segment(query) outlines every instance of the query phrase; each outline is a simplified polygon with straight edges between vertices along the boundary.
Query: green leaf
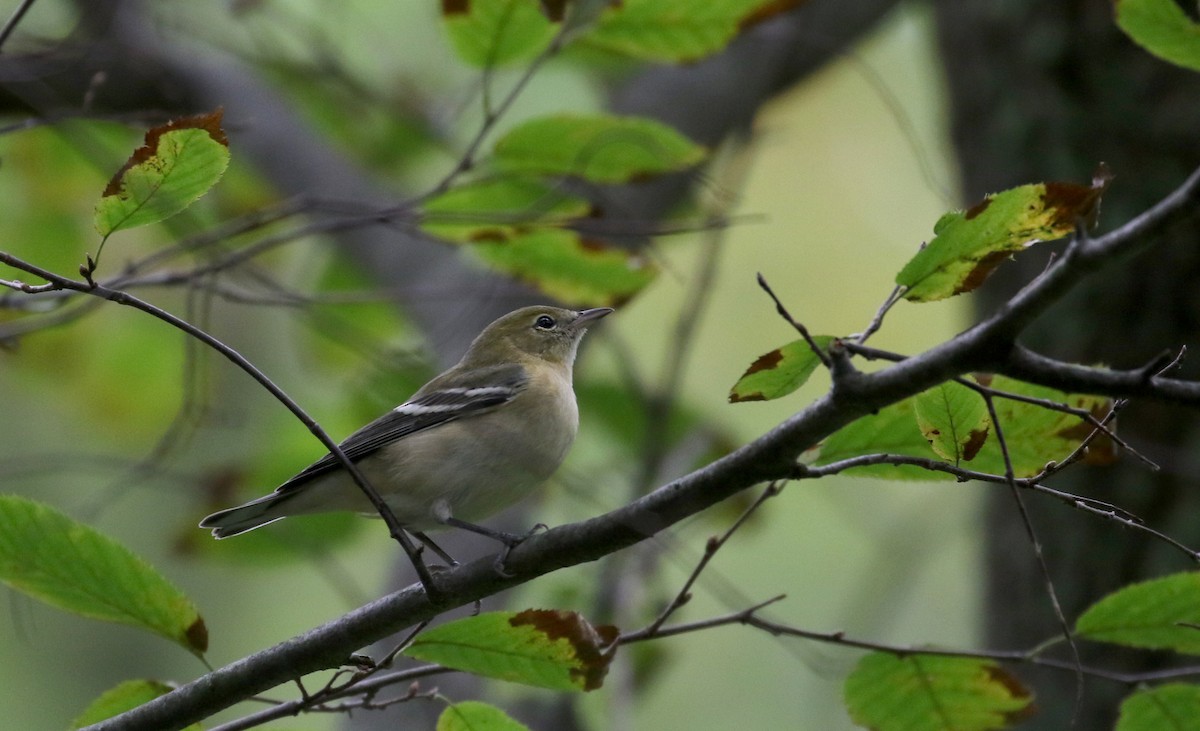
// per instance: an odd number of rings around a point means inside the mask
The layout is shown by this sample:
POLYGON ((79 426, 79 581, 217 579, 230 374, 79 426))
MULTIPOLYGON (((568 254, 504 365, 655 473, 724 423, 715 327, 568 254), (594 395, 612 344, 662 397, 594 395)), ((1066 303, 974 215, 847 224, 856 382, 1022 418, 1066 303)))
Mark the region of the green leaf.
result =
POLYGON ((476 701, 465 701, 448 706, 439 717, 435 731, 529 731, 527 727, 513 719, 501 710, 488 704, 476 701))
POLYGON ((1182 683, 1173 683, 1154 688, 1141 690, 1131 695, 1123 701, 1115 731, 1200 731, 1200 686, 1182 683))
POLYGON ((555 36, 558 26, 540 12, 538 0, 442 0, 442 11, 444 25, 453 47, 461 59, 470 64, 481 67, 489 67, 532 58, 545 49, 555 36))
POLYGON ((1167 649, 1186 654, 1200 655, 1200 573, 1186 572, 1129 585, 1105 597, 1091 607, 1076 621, 1076 632, 1089 639, 1147 649, 1167 649))
POLYGON ((578 306, 618 306, 631 298, 654 279, 658 271, 649 261, 630 251, 606 247, 602 244, 582 238, 574 231, 551 229, 534 229, 500 242, 475 244, 470 248, 489 266, 527 282, 553 298, 578 306))
MULTIPOLYGON (((1047 463, 1065 458, 1091 433, 1091 426, 1079 417, 1034 404, 997 397, 994 402, 1016 478, 1038 474, 1047 463)), ((869 454, 886 453, 926 459, 947 458, 936 453, 920 427, 916 412, 916 400, 939 398, 936 387, 917 396, 886 407, 875 414, 860 418, 834 433, 809 454, 809 461, 818 466, 869 454)), ((1099 419, 1107 413, 1112 402, 1102 397, 1066 393, 1000 376, 983 376, 980 381, 996 390, 1069 406, 1089 412, 1099 419)), ((950 480, 953 476, 916 467, 882 464, 855 468, 847 472, 857 475, 889 479, 950 480)), ((970 470, 1001 475, 1005 474, 1005 462, 997 439, 986 439, 971 461, 970 470)), ((1106 438, 1093 441, 1085 461, 1100 464, 1108 463, 1115 457, 1110 440, 1106 438)))
MULTIPOLYGON (((94 701, 71 723, 70 730, 79 729, 113 717, 144 704, 173 690, 171 687, 157 681, 147 680, 128 680, 105 692, 94 701)), ((203 727, 199 724, 192 724, 183 731, 198 731, 203 727)))
POLYGON ((984 398, 965 386, 951 381, 919 394, 914 400, 914 410, 918 426, 935 453, 944 459, 956 464, 974 459, 984 444, 989 432, 990 420, 984 398))
POLYGON ((179 213, 208 191, 222 177, 230 158, 227 140, 221 126, 222 111, 218 110, 209 114, 179 119, 147 131, 143 146, 138 148, 109 182, 95 210, 95 227, 104 238, 116 231, 157 222, 179 213))
POLYGON ((853 721, 874 731, 981 731, 1004 728, 1025 717, 1030 706, 1031 694, 1016 678, 990 660, 915 654, 903 657, 877 652, 864 656, 846 680, 844 691, 847 708, 853 721))
MULTIPOLYGON (((1082 419, 1074 415, 1045 408, 1039 405, 997 397, 994 402, 1016 477, 1026 477, 1039 473, 1047 463, 1064 459, 1091 433, 1092 427, 1082 419)), ((980 378, 981 382, 999 391, 1066 405, 1090 413, 1098 419, 1106 415, 1111 406, 1111 400, 1104 397, 1080 394, 1069 394, 1050 388, 1034 385, 997 375, 980 378)), ((1003 475, 1005 467, 998 440, 989 439, 971 464, 972 469, 1003 475)), ((1093 441, 1084 462, 1094 464, 1108 464, 1116 458, 1113 444, 1105 437, 1093 441)))
MULTIPOLYGON (((806 455, 807 460, 818 467, 860 456, 883 453, 928 459, 937 459, 928 441, 918 427, 911 398, 886 407, 871 415, 858 419, 834 433, 806 455)), ((949 480, 954 478, 946 473, 929 471, 915 466, 882 464, 848 469, 847 474, 885 479, 934 480, 949 480)))
POLYGON ((1154 55, 1171 63, 1193 70, 1200 71, 1200 25, 1193 21, 1174 0, 1115 0, 1117 25, 1137 43, 1154 55))
POLYGON ((458 243, 495 241, 509 239, 532 226, 560 226, 588 215, 592 206, 587 200, 561 193, 543 182, 526 178, 506 177, 478 182, 454 188, 431 199, 423 205, 422 228, 434 236, 458 243))
POLYGON ((975 289, 988 277, 993 269, 1013 254, 1037 242, 1061 238, 1072 233, 1078 220, 1094 217, 1100 197, 1109 179, 1106 170, 1100 170, 1092 187, 1063 183, 1041 183, 1022 186, 988 196, 970 209, 943 215, 935 227, 935 238, 912 258, 896 277, 896 282, 907 288, 904 299, 919 302, 939 300, 975 289))
MULTIPOLYGON (((820 359, 804 339, 800 339, 762 355, 752 363, 731 389, 729 401, 735 403, 739 402, 771 400, 790 394, 802 386, 808 379, 820 363, 820 359)), ((816 336, 812 339, 820 348, 825 349, 835 339, 831 336, 816 336)))
POLYGON ((576 613, 550 610, 526 610, 519 612, 492 612, 447 623, 419 635, 404 653, 408 656, 489 677, 557 690, 593 690, 600 687, 616 649, 617 628, 610 626, 594 627, 576 613))
POLYGON ((671 127, 649 119, 606 115, 572 115, 564 114, 536 118, 520 124, 497 141, 494 151, 494 165, 501 170, 527 174, 576 176, 598 183, 623 183, 656 175, 684 170, 698 164, 706 155, 705 149, 693 143, 671 127))
POLYGON ((0 581, 52 605, 87 617, 133 625, 164 636, 196 654, 202 654, 207 648, 207 630, 194 605, 148 564, 115 541, 45 505, 22 497, 0 495, 0 581))
POLYGON ((618 3, 610 3, 593 27, 577 41, 582 44, 642 60, 672 63, 692 62, 720 51, 745 28, 798 5, 800 0, 649 0, 625 0, 618 3))

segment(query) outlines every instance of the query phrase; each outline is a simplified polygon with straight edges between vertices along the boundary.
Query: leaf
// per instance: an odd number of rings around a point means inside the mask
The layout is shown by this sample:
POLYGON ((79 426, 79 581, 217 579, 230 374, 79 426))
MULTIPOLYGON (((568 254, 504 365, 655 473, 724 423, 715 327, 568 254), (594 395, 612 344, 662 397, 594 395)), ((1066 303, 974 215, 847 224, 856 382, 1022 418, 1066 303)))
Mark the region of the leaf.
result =
POLYGON ((198 655, 207 649, 207 628, 191 601, 146 563, 115 541, 45 505, 22 497, 0 495, 0 581, 52 605, 87 617, 132 625, 162 635, 198 655))
POLYGON ((493 162, 497 168, 509 172, 530 174, 576 176, 598 183, 616 184, 687 169, 705 159, 706 151, 669 126, 649 119, 606 115, 575 115, 563 114, 535 118, 519 125, 503 136, 495 145, 493 162))
MULTIPOLYGON (((790 394, 802 386, 820 363, 820 359, 804 339, 800 339, 762 355, 746 370, 732 388, 729 397, 730 403, 771 400, 790 394)), ((825 349, 835 339, 831 336, 816 336, 812 338, 820 348, 825 349)))
POLYGON ((179 119, 147 131, 143 146, 138 148, 109 182, 95 210, 95 227, 104 238, 116 231, 157 222, 179 213, 208 191, 222 177, 230 158, 227 139, 221 127, 222 111, 218 110, 212 113, 179 119))
POLYGON ((1022 186, 988 196, 970 209, 943 215, 935 227, 935 238, 912 258, 896 277, 896 282, 906 288, 905 299, 916 302, 934 301, 973 290, 985 281, 993 269, 1015 253, 1037 242, 1061 238, 1074 232, 1077 221, 1094 217, 1101 196, 1111 176, 1102 167, 1091 187, 1065 183, 1041 183, 1022 186))
POLYGON ((470 64, 481 67, 490 67, 532 58, 545 49, 555 36, 558 26, 542 13, 537 0, 442 0, 442 13, 445 29, 455 50, 461 59, 470 64))
POLYGON ((447 623, 419 635, 405 652, 408 656, 489 677, 557 690, 593 690, 600 687, 616 650, 617 628, 610 626, 594 627, 575 612, 530 609, 519 612, 492 612, 447 623))
POLYGON ((582 44, 642 60, 672 63, 692 62, 720 51, 742 31, 748 27, 799 5, 802 0, 626 0, 609 4, 596 23, 578 42, 582 44))
POLYGON ((478 182, 454 188, 427 201, 423 207, 422 228, 434 236, 454 242, 464 243, 506 240, 533 226, 560 226, 588 215, 592 206, 587 200, 561 193, 543 182, 527 178, 505 178, 478 182))
POLYGON ((1171 63, 1200 72, 1200 25, 1193 21, 1174 0, 1115 0, 1116 23, 1128 36, 1152 54, 1171 63))
POLYGON ((580 237, 576 232, 556 229, 534 229, 504 241, 474 244, 471 249, 489 266, 527 282, 553 298, 578 306, 618 306, 631 298, 655 278, 657 270, 651 263, 633 252, 608 247, 580 237))
POLYGON ((935 453, 944 459, 956 464, 974 459, 988 436, 990 420, 985 402, 981 396, 967 387, 955 382, 949 381, 914 397, 914 412, 918 426, 935 453))
POLYGON ((1171 683, 1156 688, 1144 689, 1132 694, 1122 702, 1115 731, 1200 731, 1200 686, 1182 683, 1171 683))
POLYGON ((1076 632, 1089 639, 1147 649, 1167 649, 1186 654, 1200 655, 1200 573, 1186 572, 1129 585, 1105 597, 1093 605, 1076 621, 1076 632))
MULTIPOLYGON (((929 443, 917 425, 912 399, 907 399, 886 407, 871 415, 858 419, 831 435, 817 447, 806 454, 806 460, 817 466, 822 466, 859 456, 882 453, 929 459, 937 459, 929 443)), ((950 474, 934 472, 915 466, 882 464, 855 468, 846 472, 858 476, 888 479, 928 480, 932 481, 954 479, 950 474)))
MULTIPOLYGON (((70 729, 79 729, 113 717, 144 704, 173 690, 171 687, 157 681, 147 680, 128 680, 105 692, 89 705, 80 716, 73 720, 70 729)), ((203 727, 198 723, 186 727, 185 731, 199 731, 203 727)))
POLYGON ((853 721, 874 731, 979 731, 1004 728, 1025 717, 1030 707, 1031 693, 1013 676, 992 661, 978 659, 915 654, 901 657, 876 651, 863 657, 846 680, 844 690, 846 705, 853 721))
POLYGON ((486 703, 475 701, 465 701, 448 706, 439 717, 435 731, 528 731, 528 727, 516 721, 499 709, 486 703))
MULTIPOLYGON (((1091 433, 1091 427, 1079 417, 1034 404, 997 397, 994 402, 1016 478, 1038 474, 1047 463, 1065 458, 1091 433)), ((915 404, 918 399, 935 397, 931 390, 889 406, 876 413, 859 419, 837 431, 806 456, 813 465, 822 466, 854 457, 882 453, 929 459, 940 458, 918 424, 915 404)), ((1092 413, 1097 418, 1104 416, 1112 404, 1107 398, 1088 395, 1070 394, 1000 376, 987 376, 985 380, 993 389, 1055 403, 1060 403, 1092 413)), ((930 471, 916 466, 881 464, 855 468, 847 471, 855 475, 888 479, 949 480, 955 477, 946 473, 930 471)), ((1005 473, 1004 459, 997 439, 986 439, 971 461, 970 470, 1001 475, 1005 473)), ((990 425, 989 432, 994 433, 996 428, 990 425)))
MULTIPOLYGON (((1072 452, 1092 432, 1092 427, 1079 417, 1034 404, 997 397, 994 402, 1016 477, 1027 477, 1039 473, 1050 461, 1060 461, 1072 452)), ((988 385, 999 391, 1066 405, 1090 413, 1098 419, 1106 415, 1113 403, 1106 397, 1081 394, 1071 394, 997 375, 988 377, 988 385)), ((1003 457, 997 440, 989 439, 972 462, 972 469, 1000 474, 1005 472, 1003 457)))

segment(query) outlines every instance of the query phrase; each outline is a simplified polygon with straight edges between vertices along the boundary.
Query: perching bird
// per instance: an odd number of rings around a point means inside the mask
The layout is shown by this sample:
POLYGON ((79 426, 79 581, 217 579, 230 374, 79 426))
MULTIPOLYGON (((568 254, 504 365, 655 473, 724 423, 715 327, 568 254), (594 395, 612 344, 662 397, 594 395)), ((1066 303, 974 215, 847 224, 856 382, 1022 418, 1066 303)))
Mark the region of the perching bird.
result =
MULTIPOLYGON (((613 311, 608 307, 577 311, 547 306, 534 306, 517 310, 491 323, 472 343, 460 362, 426 384, 409 400, 348 436, 339 446, 383 498, 403 526, 450 561, 422 532, 444 526, 466 528, 512 544, 513 537, 476 524, 518 501, 550 477, 564 459, 577 433, 578 411, 572 384, 572 368, 580 340, 590 324, 613 311)), ((199 523, 218 539, 236 535, 289 516, 343 510, 377 514, 369 501, 332 454, 327 454, 262 498, 209 515, 199 523)))

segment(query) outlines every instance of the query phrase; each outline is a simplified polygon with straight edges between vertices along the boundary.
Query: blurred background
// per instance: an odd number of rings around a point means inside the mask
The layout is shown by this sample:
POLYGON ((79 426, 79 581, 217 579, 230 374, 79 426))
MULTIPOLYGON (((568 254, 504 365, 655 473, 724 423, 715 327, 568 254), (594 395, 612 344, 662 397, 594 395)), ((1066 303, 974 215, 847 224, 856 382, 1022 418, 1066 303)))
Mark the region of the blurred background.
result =
MULTIPOLYGON (((178 287, 149 287, 139 293, 201 325, 248 356, 338 439, 393 405, 458 356, 483 324, 516 305, 545 299, 450 247, 415 239, 398 225, 338 226, 338 215, 356 205, 386 205, 426 190, 450 170, 480 124, 482 84, 507 90, 519 72, 480 73, 458 62, 441 30, 437 3, 230 2, 222 4, 40 1, 0 55, 0 247, 68 275, 96 245, 90 211, 105 182, 137 144, 147 123, 223 105, 234 160, 224 180, 202 203, 168 224, 115 235, 103 253, 110 272, 164 250, 164 271, 266 241, 250 264, 178 287), (231 232, 221 224, 300 200, 306 215, 231 232)), ((1045 142, 1044 171, 1026 178, 970 176, 953 150, 970 118, 950 97, 969 64, 945 66, 942 55, 970 36, 947 38, 947 18, 973 4, 984 17, 1000 3, 842 3, 813 0, 749 30, 718 58, 679 67, 645 67, 589 54, 567 54, 543 67, 497 127, 501 131, 536 113, 609 109, 663 118, 714 149, 713 163, 697 174, 611 194, 611 215, 661 274, 589 338, 577 368, 582 417, 578 445, 542 498, 506 518, 508 526, 576 521, 605 511, 772 428, 828 386, 822 377, 778 402, 730 405, 727 390, 757 356, 796 338, 755 283, 758 271, 812 332, 842 335, 862 330, 891 290, 893 278, 945 211, 959 206, 962 178, 971 196, 1034 179, 1085 176, 1101 153, 1045 142), (645 239, 646 224, 672 213, 693 221, 704 215, 728 216, 728 229, 645 239), (656 446, 641 440, 665 398, 672 427, 656 446), (680 341, 678 324, 695 315, 694 330, 680 341)), ((83 302, 31 317, 0 310, 0 490, 41 499, 110 534, 151 562, 196 601, 212 635, 208 661, 218 667, 327 621, 405 582, 403 560, 380 523, 344 516, 289 521, 219 545, 194 524, 210 511, 267 491, 322 453, 312 435, 244 375, 146 316, 120 307, 83 302)), ((976 485, 895 483, 838 478, 788 485, 721 551, 676 621, 700 620, 787 593, 767 616, 803 628, 902 644, 974 647, 984 642, 984 488, 976 485)), ((624 650, 606 685, 566 714, 589 728, 850 728, 839 690, 858 653, 728 626, 624 650)), ((7 610, 0 618, 0 713, 9 729, 61 729, 97 695, 125 678, 193 679, 206 669, 180 649, 134 630, 81 620, 3 588, 7 610)), ((512 606, 563 607, 634 630, 674 595, 711 536, 730 524, 749 499, 714 510, 606 562, 560 572, 498 599, 512 606)), ((946 339, 970 322, 969 302, 895 308, 874 344, 910 354, 946 339)), ((453 701, 487 694, 539 729, 535 716, 560 702, 548 692, 498 685, 482 690, 435 681, 453 701)), ((1019 100, 998 93, 987 119, 1041 143, 1054 115, 1004 115, 1019 100)), ((272 727, 306 729, 393 727, 382 713, 352 718, 308 715, 272 727)), ((451 536, 456 556, 479 556, 490 547, 451 536)))

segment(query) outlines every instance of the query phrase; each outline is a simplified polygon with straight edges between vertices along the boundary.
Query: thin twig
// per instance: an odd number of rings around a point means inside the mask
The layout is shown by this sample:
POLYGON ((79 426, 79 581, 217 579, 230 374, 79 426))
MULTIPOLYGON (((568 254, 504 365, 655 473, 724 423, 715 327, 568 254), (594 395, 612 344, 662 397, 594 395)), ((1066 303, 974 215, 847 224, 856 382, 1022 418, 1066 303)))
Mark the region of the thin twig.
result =
POLYGON ((1076 681, 1076 692, 1070 728, 1074 728, 1082 708, 1084 692, 1084 679, 1081 656, 1058 597, 1040 541, 1037 536, 1029 513, 1016 481, 1014 470, 1003 428, 996 411, 993 397, 989 394, 983 394, 984 399, 1005 465, 1005 480, 1010 489, 1010 493, 1015 503, 1028 539, 1034 552, 1050 603, 1077 668, 1076 681))
POLYGON ((21 0, 21 2, 14 11, 4 26, 0 30, 0 47, 2 47, 14 31, 26 13, 32 6, 36 0, 21 0))
POLYGON ((706 544, 703 554, 675 596, 652 623, 645 630, 652 637, 674 613, 691 599, 691 589, 711 560, 741 526, 769 499, 778 495, 782 488, 782 484, 776 480, 767 485, 751 505, 747 507, 722 535, 710 537, 706 544))
POLYGON ((805 326, 794 319, 771 288, 762 274, 758 272, 757 279, 759 285, 773 300, 778 314, 788 322, 801 336, 826 368, 832 368, 832 363, 830 357, 815 341, 805 326))

